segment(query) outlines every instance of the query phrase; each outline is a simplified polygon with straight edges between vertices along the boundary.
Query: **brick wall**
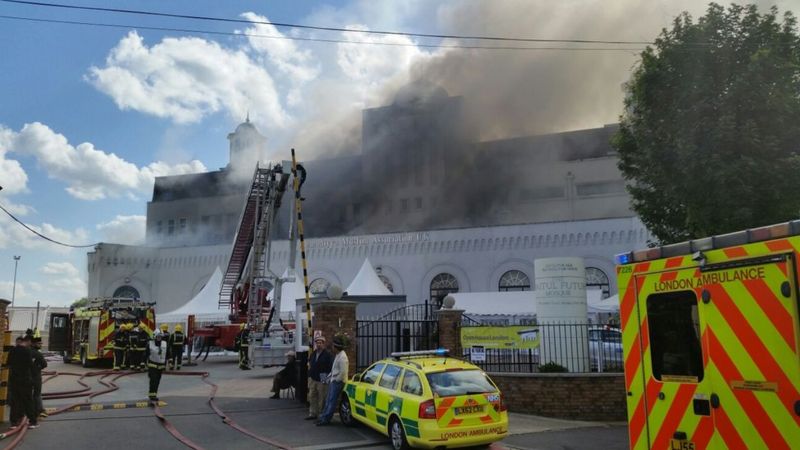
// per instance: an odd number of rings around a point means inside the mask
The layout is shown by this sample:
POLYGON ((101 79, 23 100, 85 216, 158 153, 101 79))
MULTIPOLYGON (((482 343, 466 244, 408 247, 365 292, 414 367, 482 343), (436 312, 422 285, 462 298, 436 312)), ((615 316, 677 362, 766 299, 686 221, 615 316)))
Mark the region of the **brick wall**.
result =
POLYGON ((8 318, 7 309, 10 304, 10 301, 4 299, 0 299, 0 332, 4 331, 8 329, 8 318))
POLYGON ((350 345, 345 351, 348 357, 349 363, 349 372, 348 376, 352 376, 356 370, 356 359, 357 355, 356 344, 356 302, 337 300, 325 300, 319 301, 315 301, 312 306, 314 312, 313 327, 315 334, 319 329, 327 341, 328 345, 332 350, 332 339, 338 333, 345 333, 349 337, 350 345))
POLYGON ((462 355, 461 342, 461 331, 460 333, 461 318, 464 312, 463 310, 451 309, 441 309, 435 312, 438 321, 439 343, 439 347, 448 349, 451 355, 462 355))
POLYGON ((588 373, 584 374, 531 374, 491 373, 491 377, 501 390, 511 412, 524 413, 564 419, 595 421, 625 421, 627 417, 626 410, 626 396, 623 374, 588 373))

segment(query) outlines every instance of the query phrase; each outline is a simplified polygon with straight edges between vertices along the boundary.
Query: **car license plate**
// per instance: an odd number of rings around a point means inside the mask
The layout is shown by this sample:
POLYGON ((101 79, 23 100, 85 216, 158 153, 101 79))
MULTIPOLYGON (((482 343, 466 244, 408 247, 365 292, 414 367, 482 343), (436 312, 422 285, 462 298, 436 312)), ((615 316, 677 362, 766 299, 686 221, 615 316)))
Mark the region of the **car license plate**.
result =
POLYGON ((695 445, 692 441, 675 439, 672 439, 670 445, 670 450, 696 450, 695 445))
POLYGON ((476 413, 483 412, 484 408, 483 404, 478 406, 468 406, 456 407, 455 410, 455 415, 460 415, 476 413))

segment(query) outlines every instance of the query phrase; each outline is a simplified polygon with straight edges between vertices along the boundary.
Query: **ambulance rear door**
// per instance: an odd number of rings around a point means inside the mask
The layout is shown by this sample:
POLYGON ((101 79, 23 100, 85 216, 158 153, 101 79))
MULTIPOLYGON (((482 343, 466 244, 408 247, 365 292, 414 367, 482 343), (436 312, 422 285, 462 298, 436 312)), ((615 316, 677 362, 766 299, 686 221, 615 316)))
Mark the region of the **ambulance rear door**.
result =
POLYGON ((747 251, 756 249, 752 246, 737 249, 743 258, 722 263, 708 264, 701 269, 703 284, 700 294, 707 324, 704 335, 707 350, 706 378, 710 378, 713 388, 711 399, 714 430, 703 429, 695 444, 702 449, 707 441, 712 448, 781 449, 797 448, 800 438, 800 362, 798 356, 798 313, 795 253, 788 253, 748 258, 747 251))
POLYGON ((640 335, 641 361, 644 380, 644 424, 632 423, 631 426, 645 426, 650 449, 699 450, 706 447, 697 445, 698 434, 704 430, 713 430, 711 399, 713 391, 712 383, 704 368, 707 353, 702 338, 707 326, 705 318, 706 312, 698 289, 700 272, 696 267, 680 268, 686 259, 677 258, 660 261, 652 265, 649 272, 636 275, 637 308, 640 322, 640 335))

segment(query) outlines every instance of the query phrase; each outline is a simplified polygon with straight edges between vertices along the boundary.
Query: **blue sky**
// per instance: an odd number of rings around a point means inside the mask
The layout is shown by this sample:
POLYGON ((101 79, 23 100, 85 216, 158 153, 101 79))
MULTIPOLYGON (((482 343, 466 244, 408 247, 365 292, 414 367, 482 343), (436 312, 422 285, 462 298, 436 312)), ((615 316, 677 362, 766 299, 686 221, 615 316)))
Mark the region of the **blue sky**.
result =
MULTIPOLYGON (((621 87, 636 59, 636 52, 591 56, 533 53, 472 53, 419 47, 439 40, 274 28, 270 26, 194 21, 47 8, 0 2, 0 15, 263 34, 278 36, 318 37, 405 45, 395 46, 314 43, 269 39, 66 25, 0 19, 0 187, 0 202, 24 221, 58 239, 77 244, 97 242, 142 243, 144 218, 154 176, 216 169, 227 164, 227 136, 249 111, 255 124, 268 139, 269 155, 281 160, 290 146, 296 146, 301 157, 323 157, 340 151, 356 150, 360 109, 385 103, 395 89, 422 74, 431 74, 454 95, 462 95, 490 111, 514 111, 513 117, 482 129, 486 138, 600 125, 614 121, 621 110, 621 87), (522 106, 513 103, 517 87, 523 100, 522 106)), ((611 4, 598 0, 481 2, 477 1, 379 1, 293 2, 179 0, 167 2, 117 1, 113 7, 256 20, 433 33, 516 35, 542 37, 651 40, 681 10, 703 11, 698 2, 625 0, 611 4)), ((86 293, 86 250, 68 250, 48 244, 3 217, 0 222, 0 298, 10 298, 15 255, 21 255, 17 285, 18 304, 67 304, 86 293)), ((53 0, 64 4, 107 6, 111 3, 93 0, 53 0)), ((778 5, 798 9, 796 0, 778 5)))

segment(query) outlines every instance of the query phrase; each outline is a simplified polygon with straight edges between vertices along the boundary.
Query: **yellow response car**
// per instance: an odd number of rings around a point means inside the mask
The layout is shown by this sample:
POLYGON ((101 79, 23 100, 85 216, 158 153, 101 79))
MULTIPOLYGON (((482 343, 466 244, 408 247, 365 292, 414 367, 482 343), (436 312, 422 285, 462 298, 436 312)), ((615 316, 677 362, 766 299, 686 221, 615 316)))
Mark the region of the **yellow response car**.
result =
POLYGON ((430 448, 450 448, 490 444, 506 437, 508 429, 508 417, 502 395, 489 377, 478 367, 459 359, 448 357, 446 350, 394 353, 392 357, 376 362, 362 373, 354 375, 352 380, 346 383, 339 409, 340 418, 346 426, 359 421, 390 437, 393 448, 399 450, 411 447, 430 448))

